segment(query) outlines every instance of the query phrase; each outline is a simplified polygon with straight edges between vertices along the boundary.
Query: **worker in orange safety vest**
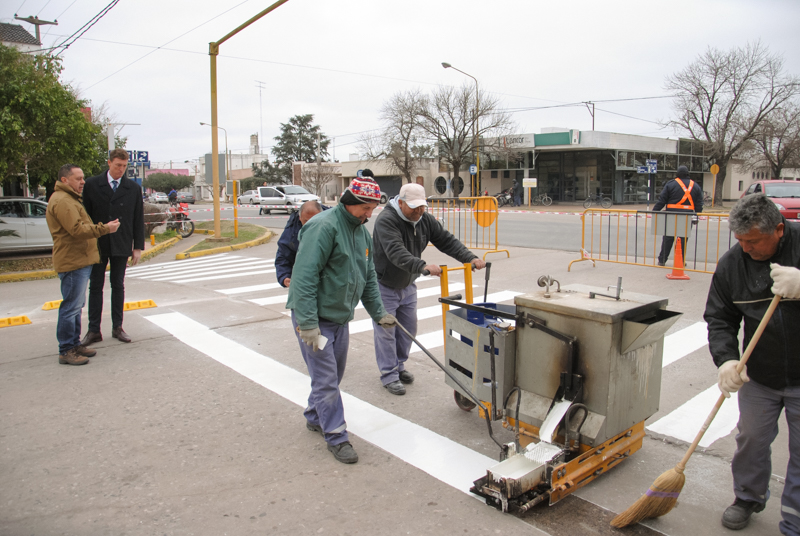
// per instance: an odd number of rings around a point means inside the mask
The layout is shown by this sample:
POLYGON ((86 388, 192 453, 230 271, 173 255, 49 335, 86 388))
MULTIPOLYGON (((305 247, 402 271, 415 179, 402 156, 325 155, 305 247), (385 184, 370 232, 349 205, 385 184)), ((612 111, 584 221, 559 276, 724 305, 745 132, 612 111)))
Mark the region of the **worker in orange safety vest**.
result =
MULTIPOLYGON (((662 190, 657 201, 653 207, 653 211, 659 211, 666 206, 666 212, 699 213, 703 211, 703 193, 701 187, 690 178, 689 171, 686 166, 678 166, 677 177, 666 184, 662 190)), ((658 266, 665 266, 671 252, 676 237, 665 235, 662 240, 661 251, 658 258, 658 266)), ((683 257, 685 261, 687 237, 683 237, 681 241, 683 257)))

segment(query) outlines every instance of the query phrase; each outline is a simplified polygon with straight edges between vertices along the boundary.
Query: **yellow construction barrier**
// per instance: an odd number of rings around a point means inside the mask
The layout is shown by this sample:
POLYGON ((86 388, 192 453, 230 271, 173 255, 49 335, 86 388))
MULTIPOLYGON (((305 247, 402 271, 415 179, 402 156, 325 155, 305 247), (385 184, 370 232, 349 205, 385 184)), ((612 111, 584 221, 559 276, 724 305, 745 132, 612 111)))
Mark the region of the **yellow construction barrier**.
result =
POLYGON ((56 301, 51 301, 47 302, 42 306, 42 310, 50 310, 59 309, 61 304, 63 300, 54 300, 56 301))
MULTIPOLYGON (((672 269, 675 261, 668 261, 664 267, 658 266, 658 259, 664 234, 675 237, 688 238, 683 270, 704 273, 713 273, 719 258, 737 242, 727 227, 728 213, 702 214, 693 215, 679 213, 608 209, 586 209, 582 215, 581 257, 569 262, 568 271, 574 263, 584 261, 618 263, 668 269, 672 269)), ((674 258, 677 239, 672 248, 671 257, 674 258)))
POLYGON ((499 220, 497 202, 495 197, 482 197, 438 198, 428 200, 428 210, 442 225, 446 229, 462 242, 466 247, 472 250, 488 250, 484 253, 483 258, 492 253, 499 253, 504 252, 510 257, 509 250, 499 248, 498 235, 499 220))
POLYGON ((4 318, 0 318, 0 328, 9 327, 27 324, 32 324, 31 320, 26 316, 22 315, 23 316, 8 317, 4 318))
POLYGON ((143 300, 131 302, 124 302, 124 311, 128 311, 132 310, 157 307, 156 303, 150 299, 148 300, 143 300))

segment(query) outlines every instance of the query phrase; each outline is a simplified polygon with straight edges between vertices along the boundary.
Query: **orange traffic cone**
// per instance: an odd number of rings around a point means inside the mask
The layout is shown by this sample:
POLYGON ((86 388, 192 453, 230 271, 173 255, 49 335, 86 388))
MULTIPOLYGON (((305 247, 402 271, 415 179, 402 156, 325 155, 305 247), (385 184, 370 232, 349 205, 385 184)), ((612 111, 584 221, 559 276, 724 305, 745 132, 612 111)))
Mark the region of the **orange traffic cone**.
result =
POLYGON ((683 268, 684 264, 683 259, 682 241, 681 237, 676 237, 675 248, 674 267, 671 273, 666 275, 667 278, 673 280, 690 280, 689 276, 685 275, 683 268))

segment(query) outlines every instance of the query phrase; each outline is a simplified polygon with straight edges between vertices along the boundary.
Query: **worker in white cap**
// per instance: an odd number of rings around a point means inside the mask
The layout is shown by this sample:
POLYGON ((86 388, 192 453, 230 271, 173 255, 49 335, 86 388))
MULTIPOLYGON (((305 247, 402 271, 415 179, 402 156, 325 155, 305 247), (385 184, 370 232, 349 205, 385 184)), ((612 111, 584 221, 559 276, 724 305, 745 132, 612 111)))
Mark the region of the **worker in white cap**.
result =
MULTIPOLYGON (((426 212, 427 204, 424 186, 417 184, 406 184, 401 189, 399 195, 391 199, 386 207, 377 218, 373 232, 374 263, 383 304, 387 312, 412 334, 417 335, 417 290, 415 281, 426 269, 431 275, 440 276, 441 268, 437 265, 428 263, 420 257, 430 241, 440 251, 463 263, 471 263, 477 269, 484 269, 485 262, 468 249, 432 216, 426 212)), ((412 342, 407 335, 397 328, 379 329, 376 323, 374 331, 376 357, 382 384, 393 395, 404 395, 406 391, 405 385, 414 382, 414 375, 405 368, 412 342)))

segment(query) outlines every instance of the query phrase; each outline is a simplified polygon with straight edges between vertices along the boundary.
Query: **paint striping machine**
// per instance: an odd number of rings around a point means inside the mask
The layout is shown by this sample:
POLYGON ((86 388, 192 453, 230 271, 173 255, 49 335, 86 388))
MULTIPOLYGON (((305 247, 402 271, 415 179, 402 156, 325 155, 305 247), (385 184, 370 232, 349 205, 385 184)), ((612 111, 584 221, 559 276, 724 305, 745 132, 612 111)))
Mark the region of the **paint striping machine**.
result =
POLYGON ((597 288, 576 284, 563 287, 548 275, 537 280, 543 290, 515 297, 515 305, 463 303, 460 295, 439 298, 442 303, 455 308, 446 312, 446 342, 444 366, 424 350, 446 373, 446 383, 453 388, 457 406, 468 411, 477 406, 491 437, 501 449, 500 462, 489 468, 470 490, 503 512, 524 512, 547 499, 551 505, 595 479, 641 448, 644 435, 644 421, 659 409, 664 334, 682 314, 666 310, 668 299, 641 294, 623 293, 621 277, 615 287, 597 288), (514 441, 503 445, 491 432, 494 420, 514 431, 514 441))

